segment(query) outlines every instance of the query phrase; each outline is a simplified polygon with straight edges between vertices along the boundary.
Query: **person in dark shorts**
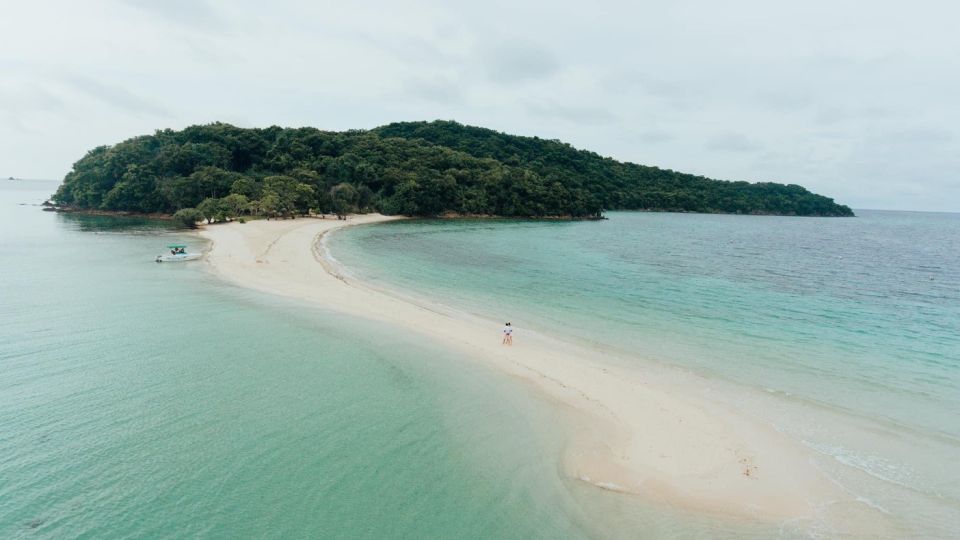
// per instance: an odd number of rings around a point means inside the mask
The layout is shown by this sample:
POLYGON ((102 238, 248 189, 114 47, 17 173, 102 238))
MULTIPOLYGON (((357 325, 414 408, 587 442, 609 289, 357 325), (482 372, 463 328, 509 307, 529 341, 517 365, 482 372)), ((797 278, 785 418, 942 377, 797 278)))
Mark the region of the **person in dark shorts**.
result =
POLYGON ((506 322, 503 331, 503 339, 502 344, 508 345, 512 345, 512 334, 513 330, 512 326, 510 322, 506 322))

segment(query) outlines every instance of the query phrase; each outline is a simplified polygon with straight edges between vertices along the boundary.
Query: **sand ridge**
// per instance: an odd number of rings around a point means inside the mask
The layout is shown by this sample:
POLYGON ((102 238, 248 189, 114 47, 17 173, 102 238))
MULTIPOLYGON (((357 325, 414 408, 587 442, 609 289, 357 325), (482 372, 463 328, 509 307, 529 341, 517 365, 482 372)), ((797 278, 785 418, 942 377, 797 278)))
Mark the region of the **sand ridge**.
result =
POLYGON ((333 310, 394 325, 427 336, 530 383, 543 396, 564 407, 571 417, 571 441, 563 459, 567 474, 603 489, 629 493, 695 510, 753 520, 785 521, 812 518, 823 506, 847 497, 811 462, 809 451, 771 426, 713 402, 693 388, 681 388, 650 377, 642 371, 623 368, 604 361, 604 353, 521 328, 514 347, 500 345, 500 322, 487 320, 379 289, 342 275, 319 241, 322 235, 345 226, 382 222, 397 218, 370 214, 343 220, 307 218, 292 220, 258 220, 205 227, 199 234, 213 242, 205 258, 212 272, 237 285, 317 303, 333 310))

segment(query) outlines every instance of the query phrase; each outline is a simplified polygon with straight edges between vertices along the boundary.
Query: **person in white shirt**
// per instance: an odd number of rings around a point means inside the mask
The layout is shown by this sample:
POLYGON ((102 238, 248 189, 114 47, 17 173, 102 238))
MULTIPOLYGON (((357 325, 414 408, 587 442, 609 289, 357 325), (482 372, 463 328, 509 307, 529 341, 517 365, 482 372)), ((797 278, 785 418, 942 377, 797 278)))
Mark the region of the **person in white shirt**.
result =
POLYGON ((502 344, 508 345, 512 345, 512 335, 513 329, 510 322, 506 322, 503 331, 503 339, 502 344))

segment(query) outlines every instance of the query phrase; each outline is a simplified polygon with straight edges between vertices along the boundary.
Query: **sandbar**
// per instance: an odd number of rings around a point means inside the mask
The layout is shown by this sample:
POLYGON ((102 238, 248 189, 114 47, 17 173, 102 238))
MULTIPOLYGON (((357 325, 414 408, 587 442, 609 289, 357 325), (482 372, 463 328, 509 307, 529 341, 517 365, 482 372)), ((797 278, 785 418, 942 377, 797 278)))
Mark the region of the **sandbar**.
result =
POLYGON ((714 402, 694 386, 678 385, 648 372, 604 360, 605 352, 519 327, 515 346, 502 346, 500 332, 502 321, 493 321, 372 286, 346 275, 326 253, 322 236, 342 227, 388 221, 396 218, 373 214, 353 216, 346 220, 309 218, 290 220, 262 220, 206 226, 198 234, 212 242, 204 260, 215 274, 237 285, 315 303, 335 311, 387 323, 428 337, 528 383, 534 393, 570 413, 569 442, 561 459, 567 475, 603 489, 626 493, 693 510, 745 519, 778 522, 811 518, 824 505, 848 497, 817 468, 806 447, 755 417, 714 402))

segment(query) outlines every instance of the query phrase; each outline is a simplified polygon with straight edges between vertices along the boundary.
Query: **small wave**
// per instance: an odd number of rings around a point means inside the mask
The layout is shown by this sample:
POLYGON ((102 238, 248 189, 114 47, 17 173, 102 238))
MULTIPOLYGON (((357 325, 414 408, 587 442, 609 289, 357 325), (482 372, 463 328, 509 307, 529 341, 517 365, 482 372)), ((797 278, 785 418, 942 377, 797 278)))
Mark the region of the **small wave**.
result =
POLYGON ((842 446, 817 443, 807 440, 802 440, 803 444, 820 453, 828 456, 845 465, 852 467, 880 480, 910 489, 916 489, 908 482, 913 478, 913 474, 909 468, 878 456, 870 455, 863 455, 847 449, 842 446))
POLYGON ((881 512, 888 515, 891 515, 891 512, 879 504, 874 502, 867 498, 862 496, 857 496, 856 499, 857 501, 881 512))
POLYGON ((593 481, 589 476, 581 475, 577 477, 583 481, 600 488, 611 491, 620 492, 629 492, 625 487, 615 483, 611 482, 593 481))
POLYGON ((320 234, 318 239, 314 244, 314 254, 317 259, 326 269, 330 274, 342 280, 355 278, 338 259, 333 256, 328 244, 328 240, 336 231, 341 229, 333 229, 320 234))

